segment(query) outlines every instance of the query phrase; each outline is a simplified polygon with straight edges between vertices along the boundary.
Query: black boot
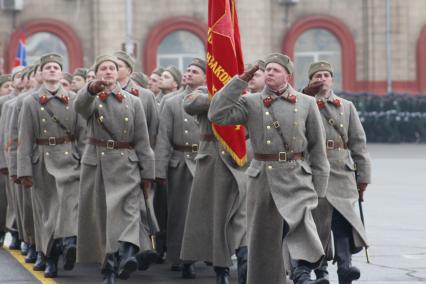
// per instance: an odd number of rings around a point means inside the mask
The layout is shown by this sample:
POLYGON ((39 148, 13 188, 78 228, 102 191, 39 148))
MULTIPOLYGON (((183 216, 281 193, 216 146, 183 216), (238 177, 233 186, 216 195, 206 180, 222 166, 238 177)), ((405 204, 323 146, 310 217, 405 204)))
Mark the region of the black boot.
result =
POLYGON ((156 262, 158 256, 156 252, 152 250, 148 250, 136 254, 135 257, 138 263, 138 269, 143 271, 148 269, 152 263, 156 262))
POLYGON ((77 241, 76 237, 65 237, 63 241, 63 261, 64 265, 63 266, 64 270, 72 270, 74 267, 76 259, 76 241, 77 241))
POLYGON ((29 247, 28 244, 23 241, 21 241, 21 255, 26 256, 28 252, 29 247))
POLYGON ((46 268, 44 271, 44 277, 47 278, 56 278, 58 273, 58 268, 57 266, 60 254, 61 254, 61 239, 58 239, 54 240, 51 248, 49 254, 46 259, 46 268))
POLYGON ((227 267, 219 267, 215 266, 214 269, 214 270, 216 273, 216 284, 229 284, 229 279, 228 281, 229 275, 229 268, 227 267))
POLYGON ((35 263, 37 259, 37 254, 36 249, 34 243, 33 245, 29 245, 28 250, 28 252, 25 259, 25 263, 35 263))
POLYGON ((46 268, 46 260, 45 255, 41 252, 37 252, 37 258, 35 264, 33 266, 33 270, 36 271, 44 271, 46 268))
POLYGON ((351 265, 351 258, 352 256, 350 250, 350 238, 335 238, 335 260, 337 263, 338 268, 337 272, 338 274, 339 284, 351 284, 351 282, 360 278, 360 271, 358 268, 351 265))
POLYGON ((248 253, 247 246, 244 246, 237 249, 236 254, 237 258, 238 278, 238 283, 241 284, 245 284, 247 281, 247 261, 248 253))
POLYGON ((314 270, 316 277, 316 279, 329 279, 329 274, 327 269, 328 267, 328 265, 326 261, 323 262, 318 268, 314 270))
POLYGON ((12 238, 9 247, 10 250, 19 250, 21 247, 21 243, 19 239, 18 232, 16 231, 11 231, 10 233, 12 238))
POLYGON ((313 264, 309 263, 310 262, 300 260, 296 261, 292 260, 293 272, 293 280, 294 284, 329 284, 329 280, 322 278, 323 279, 312 280, 310 276, 313 266, 313 264))
POLYGON ((187 279, 192 279, 196 278, 195 270, 194 267, 194 263, 184 263, 182 267, 182 278, 187 279))
POLYGON ((107 254, 105 261, 102 268, 103 280, 103 284, 115 284, 116 277, 117 271, 116 273, 117 264, 117 260, 115 254, 107 254))
POLYGON ((128 242, 120 242, 120 247, 119 254, 120 260, 118 273, 118 277, 123 280, 125 280, 129 278, 130 274, 137 270, 138 266, 138 263, 135 257, 136 254, 138 249, 136 246, 128 242))
POLYGON ((0 248, 3 247, 5 236, 5 232, 1 231, 0 232, 0 248))

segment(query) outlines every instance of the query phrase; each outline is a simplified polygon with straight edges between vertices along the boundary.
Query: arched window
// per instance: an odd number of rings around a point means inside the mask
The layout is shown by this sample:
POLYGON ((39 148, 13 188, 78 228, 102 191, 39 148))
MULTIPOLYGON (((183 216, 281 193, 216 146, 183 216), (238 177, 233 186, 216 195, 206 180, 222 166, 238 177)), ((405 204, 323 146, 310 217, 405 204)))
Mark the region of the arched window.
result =
POLYGON ((295 78, 295 85, 297 89, 303 88, 308 82, 308 68, 311 63, 316 61, 323 60, 330 62, 334 69, 333 86, 334 91, 340 91, 342 88, 341 47, 338 41, 334 35, 325 29, 316 28, 305 31, 297 40, 294 48, 295 78))
POLYGON ((54 52, 59 54, 63 56, 64 60, 63 70, 66 72, 69 72, 69 65, 68 52, 66 47, 64 43, 60 38, 55 35, 51 33, 45 32, 38 32, 33 34, 27 38, 27 60, 29 65, 33 64, 37 60, 43 55, 50 52, 54 52))
POLYGON ((157 52, 157 66, 165 67, 169 65, 173 65, 177 67, 182 71, 188 66, 194 57, 203 58, 205 57, 205 50, 203 42, 195 35, 193 33, 186 31, 175 31, 166 36, 161 42, 157 52))

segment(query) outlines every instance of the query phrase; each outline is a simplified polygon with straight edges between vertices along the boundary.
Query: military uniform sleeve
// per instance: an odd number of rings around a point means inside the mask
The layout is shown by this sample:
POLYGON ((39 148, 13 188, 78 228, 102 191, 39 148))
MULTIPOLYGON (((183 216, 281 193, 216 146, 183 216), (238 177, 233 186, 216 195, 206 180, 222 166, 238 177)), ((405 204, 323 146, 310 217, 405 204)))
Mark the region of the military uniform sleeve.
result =
POLYGON ((145 91, 141 94, 146 97, 146 112, 148 128, 149 135, 151 147, 154 148, 156 143, 156 139, 158 131, 159 123, 159 113, 156 105, 155 98, 153 93, 149 91, 145 91))
POLYGON ((311 100, 310 108, 306 123, 306 129, 308 142, 308 146, 309 160, 312 170, 314 187, 317 192, 319 198, 325 196, 328 183, 330 168, 326 153, 325 142, 326 136, 325 131, 320 114, 318 108, 315 103, 315 100, 311 100))
POLYGON ((166 179, 167 177, 168 164, 173 150, 172 146, 173 126, 173 117, 170 108, 170 104, 166 102, 166 103, 161 114, 159 130, 157 138, 157 142, 155 150, 156 161, 156 177, 166 179))
POLYGON ((12 114, 10 119, 9 132, 9 136, 11 140, 11 142, 9 154, 9 175, 12 176, 16 176, 17 174, 17 157, 18 135, 18 122, 19 112, 20 106, 19 108, 18 102, 16 102, 12 110, 12 114))
POLYGON ((4 110, 0 118, 0 169, 7 168, 6 160, 4 151, 5 151, 6 142, 4 138, 5 138, 6 134, 6 126, 5 128, 6 116, 4 110))
POLYGON ((135 121, 134 140, 135 150, 137 155, 139 159, 140 170, 142 179, 155 179, 155 172, 154 153, 150 145, 147 124, 146 120, 146 116, 143 108, 142 103, 139 99, 134 100, 135 121))
POLYGON ((77 97, 73 105, 76 112, 80 114, 86 120, 90 118, 90 117, 93 113, 95 109, 95 100, 96 96, 90 94, 88 90, 88 84, 86 84, 78 93, 77 97))
POLYGON ((198 115, 206 113, 208 111, 210 104, 209 98, 208 97, 207 90, 203 88, 204 89, 197 89, 193 92, 184 97, 184 103, 183 101, 184 109, 188 114, 193 115, 198 115))
POLYGON ((218 124, 225 125, 231 125, 246 124, 248 117, 248 112, 244 97, 240 95, 247 86, 247 83, 236 76, 218 92, 214 95, 211 104, 208 114, 209 120, 218 124))
POLYGON ((371 163, 369 155, 366 144, 366 136, 362 125, 360 121, 359 116, 353 104, 350 102, 350 114, 348 130, 348 147, 351 152, 351 156, 355 163, 357 172, 357 183, 371 183, 371 163))
POLYGON ((18 132, 18 137, 19 143, 17 153, 17 177, 32 176, 32 163, 33 149, 35 138, 35 134, 33 125, 33 121, 36 119, 33 115, 31 108, 31 102, 29 96, 24 102, 21 110, 22 114, 18 132))

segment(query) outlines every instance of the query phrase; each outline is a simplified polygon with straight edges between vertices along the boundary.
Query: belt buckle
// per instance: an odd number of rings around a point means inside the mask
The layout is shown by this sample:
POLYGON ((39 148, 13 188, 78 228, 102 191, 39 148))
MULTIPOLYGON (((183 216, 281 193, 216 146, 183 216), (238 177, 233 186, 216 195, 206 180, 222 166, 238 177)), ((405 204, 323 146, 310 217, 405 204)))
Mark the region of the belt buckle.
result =
POLYGON ((275 127, 273 128, 279 128, 280 126, 279 122, 277 121, 275 121, 271 124, 275 127))
POLYGON ((333 140, 327 140, 326 145, 327 149, 331 150, 335 148, 335 141, 333 140))
POLYGON ((49 146, 55 146, 56 144, 56 137, 50 137, 49 136, 48 141, 49 146))
POLYGON ((197 153, 198 151, 198 144, 192 144, 191 147, 192 153, 197 153))
POLYGON ((107 140, 106 148, 112 150, 114 149, 116 142, 113 140, 107 140))
POLYGON ((281 162, 286 162, 287 160, 287 152, 279 152, 278 155, 278 161, 281 162))

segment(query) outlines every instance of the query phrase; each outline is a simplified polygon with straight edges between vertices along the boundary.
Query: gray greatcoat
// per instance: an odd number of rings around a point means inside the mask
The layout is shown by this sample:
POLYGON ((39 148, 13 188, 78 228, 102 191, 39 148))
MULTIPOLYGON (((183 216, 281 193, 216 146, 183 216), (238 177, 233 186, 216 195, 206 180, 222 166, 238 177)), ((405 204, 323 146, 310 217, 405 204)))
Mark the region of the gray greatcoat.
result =
POLYGON ((104 140, 114 140, 101 126, 95 114, 99 112, 99 118, 105 126, 115 137, 116 141, 133 143, 133 147, 129 149, 112 149, 87 143, 82 159, 79 205, 78 244, 77 252, 78 262, 103 262, 107 253, 114 253, 118 251, 120 241, 131 243, 138 247, 140 251, 151 249, 147 228, 141 220, 141 202, 141 179, 154 179, 154 155, 150 146, 145 113, 140 99, 122 90, 118 84, 105 101, 101 101, 98 96, 91 95, 87 90, 87 85, 81 89, 75 102, 74 107, 77 112, 87 120, 87 136, 104 140), (124 97, 123 101, 119 103, 114 94, 121 93, 124 97))
POLYGON ((189 89, 176 95, 165 101, 163 111, 161 112, 160 127, 155 150, 156 160, 156 178, 167 179, 168 183, 167 201, 168 207, 167 230, 167 257, 170 263, 179 263, 182 240, 191 187, 195 170, 195 162, 194 158, 197 153, 200 132, 195 118, 184 111, 183 104, 183 98, 189 93, 189 89), (194 149, 185 151, 174 149, 175 145, 191 147, 194 149))
POLYGON ((248 283, 261 283, 267 279, 271 283, 284 283, 285 279, 283 257, 281 251, 284 221, 288 224, 287 243, 290 255, 292 259, 318 263, 323 257, 324 253, 311 212, 317 206, 318 198, 325 195, 329 173, 329 165, 326 158, 324 129, 321 123, 319 112, 314 99, 297 92, 289 85, 282 97, 278 97, 266 87, 262 92, 243 96, 240 95, 247 86, 245 81, 235 77, 213 97, 208 117, 216 123, 227 125, 243 124, 247 127, 255 154, 277 154, 284 151, 291 153, 303 153, 305 159, 286 162, 253 160, 247 171, 249 181, 247 202, 248 214, 248 283), (274 128, 272 115, 277 119, 288 147, 286 151, 280 133, 274 128), (298 100, 293 103, 284 99, 291 93, 298 100), (268 97, 276 100, 268 108, 266 102, 268 97))
POLYGON ((360 251, 364 246, 368 246, 365 229, 357 212, 358 208, 358 196, 357 183, 371 183, 371 164, 366 145, 366 138, 365 133, 357 112, 354 106, 351 102, 341 98, 332 93, 331 95, 324 99, 324 108, 320 110, 324 127, 326 132, 326 140, 330 147, 327 150, 327 154, 330 165, 330 176, 327 189, 325 206, 316 212, 326 232, 330 232, 331 228, 331 220, 332 208, 338 210, 353 227, 353 240, 352 253, 360 251), (347 150, 342 147, 331 147, 332 144, 341 146, 347 143, 347 150), (342 137, 337 131, 331 123, 335 124, 341 131, 342 137), (340 101, 340 107, 333 104, 335 100, 340 101), (325 219, 329 221, 324 225, 325 219))
POLYGON ((78 145, 84 140, 84 128, 81 119, 71 107, 76 97, 75 93, 66 91, 60 86, 55 97, 43 85, 38 91, 25 98, 22 105, 19 128, 19 139, 17 153, 17 177, 31 176, 33 180, 32 195, 33 203, 38 210, 34 210, 37 219, 42 221, 43 228, 40 232, 41 251, 47 256, 54 239, 77 236, 78 191, 80 168, 80 153, 78 145), (65 132, 50 116, 46 110, 46 106, 76 139, 72 143, 59 144, 55 145, 53 137, 59 138, 67 136, 65 132), (48 139, 52 140, 51 145, 42 145, 36 144, 36 139, 48 139), (40 105, 39 100, 41 96, 46 96, 49 101, 44 105, 40 105), (63 96, 69 98, 68 105, 58 99, 63 96))
MULTIPOLYGON (((245 168, 241 168, 236 165, 220 143, 215 138, 211 141, 200 141, 199 151, 196 157, 196 170, 192 186, 183 239, 181 254, 181 259, 190 261, 201 260, 212 262, 214 266, 227 267, 232 265, 231 257, 239 247, 246 246, 246 203, 247 179, 244 173, 245 168)), ((207 115, 210 104, 208 97, 207 90, 200 88, 184 98, 184 108, 187 113, 197 116, 200 129, 200 135, 213 135, 212 127, 207 115)))

